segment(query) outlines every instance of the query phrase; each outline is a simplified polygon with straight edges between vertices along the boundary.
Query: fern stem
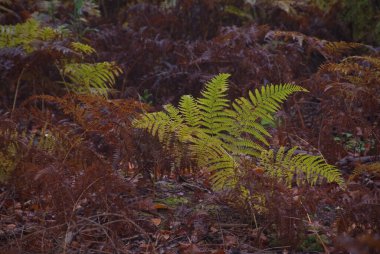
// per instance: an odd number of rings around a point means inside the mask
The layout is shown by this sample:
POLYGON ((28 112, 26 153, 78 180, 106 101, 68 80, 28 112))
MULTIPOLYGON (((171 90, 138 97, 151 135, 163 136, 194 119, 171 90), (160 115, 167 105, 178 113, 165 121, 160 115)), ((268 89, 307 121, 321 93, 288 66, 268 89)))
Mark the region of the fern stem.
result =
POLYGON ((67 91, 67 93, 69 93, 70 95, 71 92, 68 86, 67 87, 67 83, 65 79, 64 72, 64 68, 60 68, 58 63, 55 63, 55 65, 58 70, 64 85, 67 91))
MULTIPOLYGON (((322 239, 318 233, 317 229, 316 231, 315 229, 315 234, 318 239, 323 247, 324 248, 324 252, 328 254, 331 252, 329 250, 322 239)), ((303 204, 301 200, 300 202, 306 213, 308 220, 309 224, 312 225, 313 223, 309 214, 307 210, 303 204)))
POLYGON ((300 110, 300 108, 294 96, 293 99, 296 109, 298 115, 301 123, 302 129, 305 129, 305 124, 303 119, 302 114, 300 110))
POLYGON ((17 13, 10 9, 3 6, 0 6, 0 10, 4 10, 3 11, 12 15, 17 18, 20 23, 22 20, 21 18, 17 13))
POLYGON ((252 215, 253 215, 254 222, 255 224, 255 228, 258 229, 259 228, 258 225, 255 212, 254 210, 251 202, 249 202, 250 207, 252 215))
POLYGON ((27 67, 24 67, 21 72, 19 76, 16 84, 16 88, 13 102, 11 114, 11 118, 12 118, 14 110, 15 110, 17 98, 20 84, 21 80, 21 78, 26 68, 27 67))

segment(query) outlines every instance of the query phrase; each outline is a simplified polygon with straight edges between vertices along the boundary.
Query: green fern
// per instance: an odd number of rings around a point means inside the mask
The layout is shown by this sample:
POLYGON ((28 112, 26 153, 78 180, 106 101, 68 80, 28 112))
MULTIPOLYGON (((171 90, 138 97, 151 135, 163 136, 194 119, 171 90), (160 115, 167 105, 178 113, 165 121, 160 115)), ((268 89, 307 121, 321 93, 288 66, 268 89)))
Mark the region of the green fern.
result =
POLYGON ((228 103, 229 102, 226 98, 228 87, 227 80, 230 75, 228 74, 220 74, 207 83, 205 89, 202 93, 203 98, 200 98, 196 101, 199 109, 199 111, 195 113, 200 116, 200 124, 203 128, 201 129, 206 133, 212 136, 218 136, 224 131, 228 130, 229 122, 231 119, 227 111, 228 103))
POLYGON ((277 154, 272 150, 263 151, 260 157, 260 166, 263 167, 266 174, 286 183, 290 187, 294 180, 297 185, 309 184, 313 186, 324 179, 326 179, 328 183, 335 182, 342 186, 344 181, 339 170, 335 167, 326 163, 326 162, 322 156, 317 156, 306 154, 294 154, 298 147, 294 147, 285 153, 285 147, 281 147, 277 152, 277 154))
MULTIPOLYGON (((76 58, 72 59, 64 54, 57 62, 57 66, 63 77, 70 79, 62 81, 70 91, 77 93, 85 93, 98 94, 106 97, 110 89, 115 83, 116 78, 121 74, 121 70, 114 62, 106 62, 90 64, 91 63, 78 63, 76 58)), ((0 48, 9 47, 22 47, 28 54, 38 49, 36 45, 39 45, 38 41, 47 42, 56 40, 67 35, 64 30, 60 28, 56 29, 49 27, 42 27, 39 22, 33 19, 29 19, 25 23, 13 25, 0 26, 0 48)), ((71 42, 68 47, 68 51, 74 52, 83 57, 97 52, 89 45, 78 42, 71 42)))
POLYGON ((42 27, 37 20, 33 19, 29 19, 24 23, 13 25, 4 25, 0 26, 0 48, 9 47, 7 48, 21 46, 25 51, 29 53, 35 50, 35 46, 34 45, 36 41, 50 41, 60 37, 65 33, 61 28, 56 29, 49 27, 42 27))
POLYGON ((86 55, 90 55, 97 52, 96 51, 92 46, 78 42, 72 42, 71 45, 72 49, 77 52, 86 55))
POLYGON ((144 114, 133 122, 134 127, 146 130, 153 135, 158 137, 160 141, 168 148, 173 148, 178 143, 187 145, 192 157, 200 167, 206 167, 213 173, 211 178, 214 189, 230 188, 236 184, 242 162, 248 158, 256 159, 269 175, 289 184, 295 179, 298 184, 305 183, 312 185, 323 179, 343 185, 343 181, 338 170, 332 166, 327 164, 322 157, 302 154, 294 155, 296 148, 292 149, 285 154, 284 147, 280 149, 275 158, 273 151, 266 148, 269 144, 268 140, 271 136, 261 123, 262 120, 273 123, 275 114, 280 108, 280 103, 284 102, 288 96, 296 92, 308 91, 299 86, 291 84, 273 85, 266 86, 249 93, 249 98, 238 98, 230 105, 227 95, 229 74, 219 74, 206 84, 201 98, 195 99, 189 95, 182 96, 177 109, 171 104, 164 106, 165 111, 144 114))
MULTIPOLYGON (((47 26, 43 27, 37 20, 33 19, 26 20, 26 22, 14 25, 0 25, 0 48, 6 48, 17 47, 21 46, 28 54, 36 50, 36 45, 39 44, 35 42, 41 41, 46 42, 64 38, 68 37, 69 33, 68 30, 63 27, 54 28, 47 26)), ((88 45, 78 42, 71 42, 71 49, 80 54, 90 55, 96 52, 95 49, 88 45)))
POLYGON ((116 79, 122 72, 120 68, 115 63, 111 62, 103 62, 101 63, 96 63, 92 64, 86 63, 73 63, 64 65, 62 69, 62 74, 70 79, 71 83, 65 82, 69 89, 77 93, 87 93, 98 94, 106 97, 109 90, 115 83, 116 79))
POLYGON ((265 149, 269 144, 268 140, 271 136, 261 123, 262 119, 273 123, 275 114, 280 108, 280 103, 284 102, 289 95, 299 91, 307 91, 303 88, 294 84, 269 85, 249 93, 249 98, 238 98, 230 105, 227 95, 229 74, 219 74, 206 84, 200 99, 194 99, 190 94, 182 97, 177 108, 170 104, 165 106, 164 111, 144 114, 133 122, 134 126, 146 130, 153 135, 158 137, 160 141, 168 148, 173 148, 178 143, 187 145, 192 157, 200 167, 207 167, 212 173, 212 181, 214 189, 232 188, 236 183, 242 161, 249 157, 253 159, 259 159, 260 163, 267 169, 267 173, 289 184, 294 177, 300 184, 303 180, 312 185, 316 183, 318 179, 326 178, 328 182, 335 182, 342 184, 339 172, 334 167, 329 165, 320 157, 315 157, 308 155, 293 155, 296 148, 292 149, 285 155, 282 147, 277 155, 277 159, 273 161, 273 151, 265 149))
POLYGON ((62 133, 56 130, 48 130, 48 124, 46 123, 44 127, 37 132, 30 133, 26 130, 20 133, 16 129, 7 127, 3 128, 0 128, 0 183, 6 181, 20 162, 27 156, 32 149, 35 149, 45 153, 47 155, 55 156, 58 154, 67 154, 74 146, 76 144, 82 141, 81 139, 76 139, 68 138, 65 133, 62 133))
POLYGON ((0 183, 5 182, 13 171, 16 165, 17 165, 18 145, 17 141, 18 135, 19 134, 15 131, 9 130, 0 130, 1 149, 0 150, 0 183))

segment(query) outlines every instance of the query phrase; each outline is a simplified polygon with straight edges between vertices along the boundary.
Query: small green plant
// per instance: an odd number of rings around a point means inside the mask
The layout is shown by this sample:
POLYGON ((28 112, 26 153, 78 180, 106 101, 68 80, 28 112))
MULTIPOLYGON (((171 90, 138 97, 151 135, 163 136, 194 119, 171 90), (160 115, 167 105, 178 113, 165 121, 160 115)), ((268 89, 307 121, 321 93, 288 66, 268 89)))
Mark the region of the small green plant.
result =
POLYGON ((13 171, 15 167, 17 164, 18 146, 16 138, 17 138, 17 135, 13 132, 8 131, 7 133, 3 132, 0 132, 0 137, 2 138, 5 136, 9 137, 9 140, 2 142, 3 147, 0 151, 0 183, 5 182, 13 171))
POLYGON ((96 94, 102 95, 106 97, 110 88, 112 87, 116 80, 116 77, 120 75, 122 71, 115 63, 111 62, 103 62, 101 63, 96 63, 92 64, 88 63, 77 63, 65 64, 61 70, 63 75, 69 78, 72 82, 64 82, 67 87, 71 90, 79 93, 96 94))
POLYGON ((285 155, 284 148, 280 149, 274 162, 273 151, 268 150, 270 134, 261 122, 274 123, 274 115, 280 108, 280 103, 284 102, 288 96, 296 92, 304 92, 308 90, 294 84, 268 85, 249 93, 249 98, 240 97, 231 104, 227 98, 228 84, 227 80, 230 74, 219 74, 207 83, 201 98, 196 99, 189 95, 182 96, 177 109, 171 104, 164 106, 165 111, 144 114, 133 122, 135 127, 145 129, 154 136, 158 136, 159 140, 168 148, 178 147, 178 143, 189 148, 191 158, 193 158, 199 167, 205 167, 212 171, 212 182, 214 189, 233 188, 236 184, 244 162, 250 160, 258 165, 264 166, 265 172, 289 183, 295 177, 297 183, 306 182, 313 185, 320 179, 325 179, 329 182, 336 182, 343 185, 343 181, 338 170, 332 166, 328 165, 322 157, 309 155, 294 155, 295 148, 291 150, 285 155))
POLYGON ((153 97, 151 92, 147 89, 144 89, 143 93, 142 94, 138 94, 139 98, 139 100, 143 102, 148 104, 152 104, 153 102, 152 97, 153 97))
POLYGON ((327 179, 328 182, 336 182, 340 185, 343 185, 344 181, 341 177, 340 171, 333 166, 326 163, 326 162, 322 156, 313 156, 304 153, 294 154, 298 147, 294 147, 286 152, 284 147, 281 147, 276 153, 272 150, 264 151, 261 155, 260 160, 260 164, 266 171, 270 175, 284 182, 289 186, 291 186, 294 180, 297 185, 301 185, 307 183, 314 186, 321 178, 327 179))
POLYGON ((189 203, 189 200, 187 198, 179 196, 170 196, 156 201, 161 202, 169 206, 174 207, 189 203))
POLYGON ((322 240, 324 244, 329 243, 329 240, 327 236, 325 235, 321 235, 319 238, 315 235, 308 235, 301 244, 298 248, 300 251, 305 252, 318 252, 320 253, 324 251, 323 245, 321 243, 322 240))
POLYGON ((61 149, 60 152, 62 152, 62 148, 66 146, 66 150, 69 145, 61 140, 57 139, 60 137, 54 135, 46 129, 46 125, 41 131, 40 135, 36 135, 36 133, 28 134, 26 130, 20 133, 13 129, 8 128, 0 129, 0 183, 5 182, 12 173, 17 166, 20 161, 29 153, 31 149, 37 149, 46 151, 48 154, 53 152, 59 148, 61 149))
MULTIPOLYGON (((114 62, 88 63, 82 62, 86 56, 96 53, 95 49, 89 45, 74 41, 66 44, 62 41, 62 55, 56 59, 56 66, 59 70, 62 76, 62 81, 58 83, 63 83, 69 92, 79 93, 94 94, 100 95, 106 97, 110 89, 115 83, 117 77, 123 72, 114 62), (80 56, 78 57, 72 57, 73 54, 80 56)), ((41 42, 52 42, 64 39, 70 39, 70 35, 66 30, 59 28, 43 27, 37 20, 31 19, 24 23, 15 25, 4 26, 0 26, 0 48, 10 48, 21 47, 27 54, 36 51, 47 51, 52 50, 48 47, 41 47, 41 42)), ((15 98, 18 97, 16 93, 15 98)))
POLYGON ((66 31, 61 27, 56 28, 46 27, 42 27, 38 21, 34 19, 29 19, 24 23, 13 25, 4 25, 0 26, 0 48, 4 48, 21 47, 28 53, 30 53, 37 49, 38 41, 52 41, 59 38, 65 36, 66 31))
POLYGON ((375 139, 365 139, 361 136, 357 136, 349 132, 343 132, 339 135, 334 136, 334 141, 342 145, 346 151, 354 155, 361 155, 365 154, 370 150, 375 148, 375 139))

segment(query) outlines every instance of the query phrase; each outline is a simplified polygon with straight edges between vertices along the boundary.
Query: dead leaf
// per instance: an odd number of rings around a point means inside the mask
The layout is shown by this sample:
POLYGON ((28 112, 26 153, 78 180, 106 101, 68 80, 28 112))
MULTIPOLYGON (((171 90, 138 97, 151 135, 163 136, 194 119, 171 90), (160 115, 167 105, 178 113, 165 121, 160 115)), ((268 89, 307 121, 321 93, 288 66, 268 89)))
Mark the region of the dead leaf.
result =
POLYGON ((159 233, 160 236, 166 240, 167 240, 171 237, 170 236, 171 231, 167 230, 160 230, 159 233))
POLYGON ((155 226, 159 226, 160 225, 162 220, 160 219, 162 218, 152 218, 151 221, 155 226))
POLYGON ((212 226, 211 225, 210 230, 213 234, 214 233, 218 232, 218 229, 212 226))
POLYGON ((254 173, 260 175, 262 175, 264 173, 264 169, 260 167, 255 167, 253 170, 254 173))
POLYGON ((15 229, 16 227, 16 225, 14 224, 9 224, 7 225, 6 226, 7 230, 9 230, 10 231, 15 229))
POLYGON ((166 205, 161 203, 155 203, 154 206, 155 209, 169 209, 171 208, 166 205))
POLYGON ((38 204, 35 204, 31 205, 30 209, 34 211, 36 211, 40 210, 40 206, 38 204))

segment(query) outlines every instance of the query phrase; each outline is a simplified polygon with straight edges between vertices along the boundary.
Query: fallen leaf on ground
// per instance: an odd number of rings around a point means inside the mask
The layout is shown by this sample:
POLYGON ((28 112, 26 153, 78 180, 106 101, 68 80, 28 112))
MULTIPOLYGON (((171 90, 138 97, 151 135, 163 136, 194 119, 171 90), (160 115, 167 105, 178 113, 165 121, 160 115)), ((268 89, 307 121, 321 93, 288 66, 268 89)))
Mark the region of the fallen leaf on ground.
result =
POLYGON ((151 221, 155 226, 157 226, 161 224, 161 218, 152 218, 151 221))
POLYGON ((169 209, 171 208, 166 205, 161 203, 155 203, 154 206, 155 209, 169 209))

